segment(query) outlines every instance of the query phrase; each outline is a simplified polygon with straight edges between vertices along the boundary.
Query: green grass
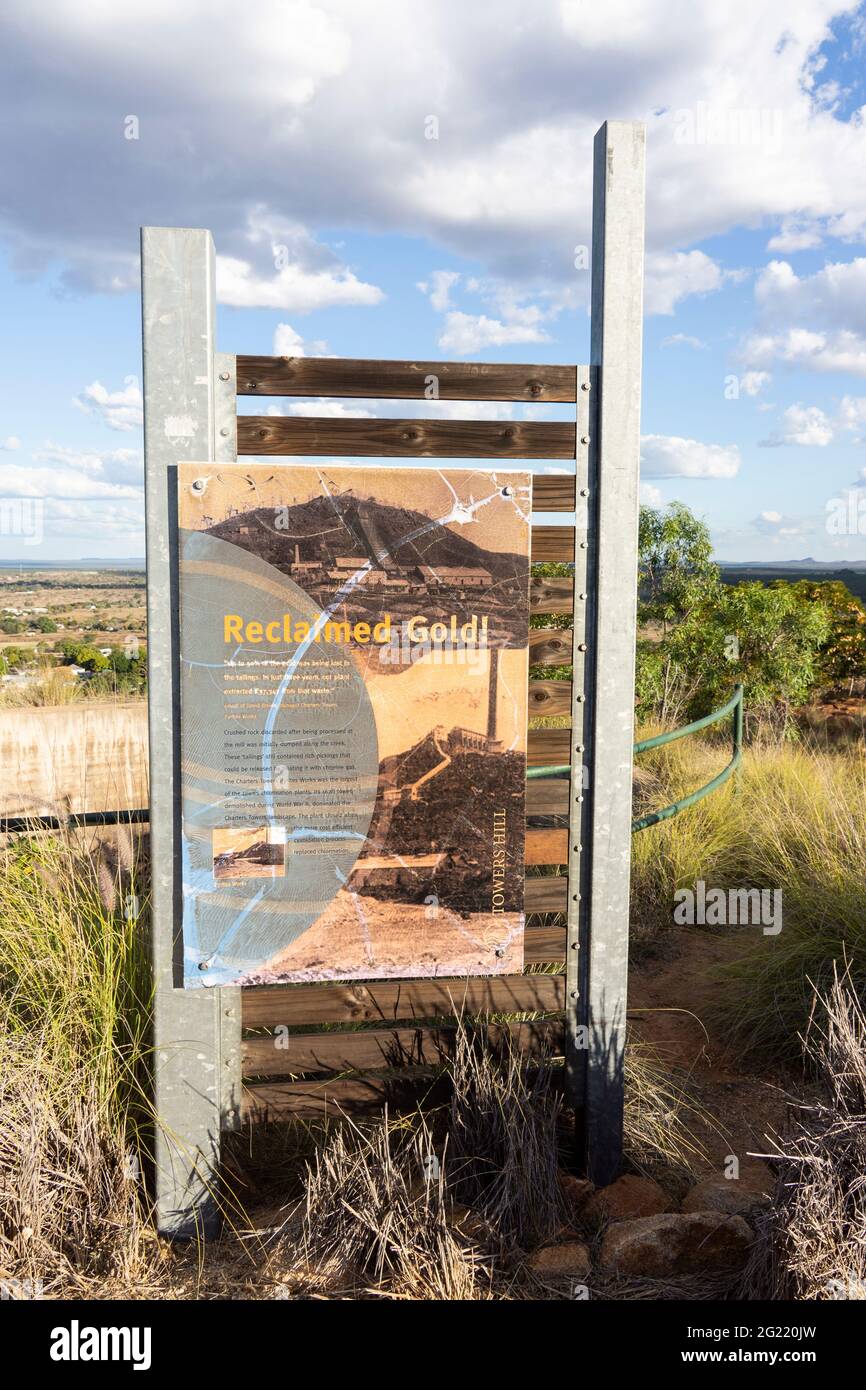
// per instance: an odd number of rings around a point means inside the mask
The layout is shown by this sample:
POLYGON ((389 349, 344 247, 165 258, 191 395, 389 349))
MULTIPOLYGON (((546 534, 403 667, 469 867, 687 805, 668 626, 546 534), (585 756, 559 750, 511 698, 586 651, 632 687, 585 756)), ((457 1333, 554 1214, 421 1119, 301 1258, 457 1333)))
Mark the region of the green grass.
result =
MULTIPOLYGON (((862 746, 831 751, 825 747, 764 741, 746 749, 742 771, 736 780, 670 821, 636 834, 633 844, 633 931, 636 944, 682 929, 673 926, 673 892, 703 879, 707 886, 782 889, 783 924, 778 936, 765 936, 755 925, 708 929, 739 933, 743 951, 719 978, 715 1006, 719 1021, 745 1051, 787 1058, 798 1057, 813 1000, 813 985, 823 990, 831 980, 834 962, 850 968, 852 984, 863 994, 866 988, 866 755, 862 746)), ((639 797, 646 806, 660 806, 705 782, 729 757, 726 743, 690 739, 638 759, 649 775, 639 797)))

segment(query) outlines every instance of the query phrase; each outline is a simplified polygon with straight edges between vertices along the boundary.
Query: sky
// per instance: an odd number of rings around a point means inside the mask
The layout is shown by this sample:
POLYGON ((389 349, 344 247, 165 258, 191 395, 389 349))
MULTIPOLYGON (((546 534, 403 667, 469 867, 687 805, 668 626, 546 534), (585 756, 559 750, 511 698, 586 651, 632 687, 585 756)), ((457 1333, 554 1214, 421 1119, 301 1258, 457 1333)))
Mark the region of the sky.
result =
MULTIPOLYGON (((262 0, 252 8, 215 0, 6 0, 0 20, 0 438, 0 562, 143 556, 139 225, 209 227, 217 249, 218 350, 228 352, 528 362, 587 362, 592 136, 606 117, 647 123, 647 214, 641 488, 650 506, 681 500, 708 521, 719 560, 866 559, 866 6, 829 0, 604 0, 476 0, 262 0)), ((480 418, 568 418, 568 406, 425 404, 430 412, 480 418)), ((406 402, 294 402, 270 401, 274 412, 407 414, 406 402)))

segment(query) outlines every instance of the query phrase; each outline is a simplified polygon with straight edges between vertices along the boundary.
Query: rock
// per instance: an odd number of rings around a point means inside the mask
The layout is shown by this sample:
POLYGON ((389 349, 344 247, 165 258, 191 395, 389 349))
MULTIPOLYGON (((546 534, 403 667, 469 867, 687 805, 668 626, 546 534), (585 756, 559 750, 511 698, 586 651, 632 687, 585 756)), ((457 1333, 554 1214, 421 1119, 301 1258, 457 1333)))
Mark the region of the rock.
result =
POLYGON ((665 1213, 629 1221, 622 1221, 610 1226, 603 1240, 599 1258, 601 1267, 607 1272, 628 1276, 658 1277, 732 1268, 742 1262, 753 1237, 751 1229, 740 1216, 706 1211, 685 1213, 665 1213))
POLYGON ((594 1190, 593 1184, 587 1179, 578 1178, 571 1174, 561 1170, 558 1174, 558 1183, 569 1219, 576 1217, 582 1210, 594 1190))
POLYGON ((591 1267, 591 1262, 588 1248, 583 1242, 569 1241, 564 1243, 544 1247, 534 1252, 527 1261, 527 1267, 538 1276, 544 1278, 558 1278, 571 1277, 581 1281, 588 1278, 591 1267))
POLYGON ((657 1215, 669 1211, 672 1205, 670 1198, 653 1179, 625 1174, 607 1187, 597 1190, 584 1206, 581 1212, 581 1219, 590 1229, 597 1230, 609 1223, 657 1215))
POLYGON ((744 1175, 738 1179, 727 1179, 723 1177, 714 1177, 700 1182, 689 1191, 682 1204, 683 1212, 713 1211, 733 1215, 745 1215, 769 1202, 773 1183, 772 1178, 762 1179, 758 1176, 744 1175))

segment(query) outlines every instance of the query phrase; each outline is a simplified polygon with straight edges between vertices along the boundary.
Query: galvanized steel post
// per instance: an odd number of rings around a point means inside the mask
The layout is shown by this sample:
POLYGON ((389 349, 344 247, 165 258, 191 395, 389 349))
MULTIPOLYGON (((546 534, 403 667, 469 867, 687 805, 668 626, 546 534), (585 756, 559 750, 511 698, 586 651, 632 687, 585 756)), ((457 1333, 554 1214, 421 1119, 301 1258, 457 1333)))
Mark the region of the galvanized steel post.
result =
POLYGON ((636 611, 645 175, 645 129, 639 122, 605 122, 594 142, 589 455, 590 517, 588 532, 592 610, 587 627, 587 668, 585 674, 585 735, 580 741, 592 749, 582 825, 581 855, 578 1010, 586 1067, 582 1099, 587 1168, 595 1183, 605 1184, 615 1177, 621 1163, 628 956, 636 611))
POLYGON ((215 358, 215 253, 209 231, 143 227, 141 237, 144 395, 152 892, 152 959, 154 986, 154 1042, 153 1069, 156 1124, 154 1147, 156 1219, 161 1232, 179 1238, 213 1234, 219 1225, 215 1186, 222 1128, 235 1122, 239 1012, 236 990, 182 990, 180 916, 180 777, 178 633, 175 466, 180 461, 234 457, 232 434, 217 436, 218 395, 230 396, 234 421, 234 383, 218 379, 215 358))

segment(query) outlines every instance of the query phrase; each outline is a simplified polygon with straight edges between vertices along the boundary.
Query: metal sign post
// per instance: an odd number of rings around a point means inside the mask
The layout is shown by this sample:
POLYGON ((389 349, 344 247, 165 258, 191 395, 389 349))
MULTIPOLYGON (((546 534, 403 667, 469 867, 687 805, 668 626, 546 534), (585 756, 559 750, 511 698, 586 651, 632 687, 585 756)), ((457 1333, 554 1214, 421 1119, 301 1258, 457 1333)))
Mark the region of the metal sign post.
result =
POLYGON ((218 1225, 214 1185, 219 1155, 220 1131, 237 1124, 240 1030, 238 990, 185 992, 178 985, 181 870, 179 860, 180 777, 177 559, 173 476, 176 463, 185 458, 235 460, 235 386, 232 359, 215 356, 214 248, 210 232, 191 229, 143 228, 141 241, 147 545, 147 589, 152 895, 152 959, 154 986, 154 1101, 157 1120, 154 1142, 156 1217, 159 1231, 181 1238, 212 1234, 218 1225))
POLYGON ((585 1059, 585 1084, 581 1094, 588 1172, 599 1186, 614 1179, 621 1163, 628 956, 639 475, 645 175, 645 129, 638 123, 606 122, 595 136, 594 151, 590 392, 588 415, 579 418, 578 470, 583 446, 588 452, 590 523, 587 537, 576 529, 575 622, 584 620, 578 578, 582 542, 588 541, 590 582, 587 586, 587 659, 582 682, 579 676, 579 638, 575 635, 575 733, 579 726, 578 703, 585 707, 583 736, 576 738, 572 764, 581 757, 577 743, 591 749, 584 801, 572 773, 571 853, 579 860, 569 891, 569 958, 577 944, 577 981, 567 987, 582 1035, 573 1040, 569 1072, 575 1073, 574 1041, 581 1045, 585 1059))

